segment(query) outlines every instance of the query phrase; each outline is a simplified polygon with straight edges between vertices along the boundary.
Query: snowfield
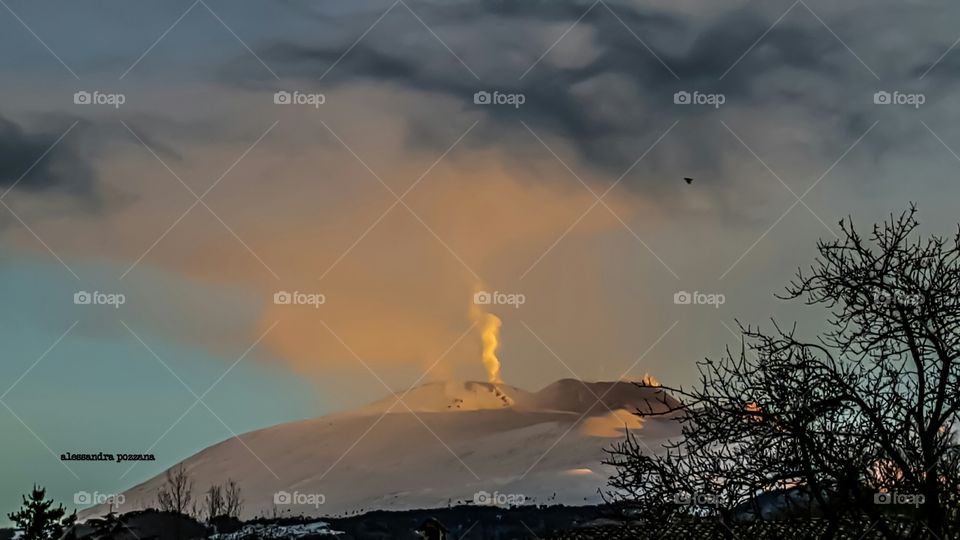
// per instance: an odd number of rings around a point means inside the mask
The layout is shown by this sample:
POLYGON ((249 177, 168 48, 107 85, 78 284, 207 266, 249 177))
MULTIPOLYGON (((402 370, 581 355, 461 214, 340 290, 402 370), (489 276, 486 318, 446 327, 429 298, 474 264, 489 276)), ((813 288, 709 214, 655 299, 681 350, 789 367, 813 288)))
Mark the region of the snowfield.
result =
POLYGON ((338 536, 343 532, 330 529, 328 524, 321 522, 286 526, 278 525, 246 525, 238 532, 227 534, 216 534, 209 537, 214 540, 244 540, 250 538, 258 538, 270 540, 276 539, 281 540, 320 536, 338 536))
MULTIPOLYGON (((659 451, 662 441, 680 435, 677 421, 667 418, 641 420, 631 413, 639 407, 664 408, 677 402, 654 388, 640 388, 628 382, 587 383, 566 378, 533 393, 506 385, 475 382, 433 382, 411 389, 400 403, 392 396, 353 411, 256 430, 211 446, 182 462, 195 483, 195 493, 202 493, 209 485, 233 478, 242 486, 245 519, 263 516, 343 516, 377 509, 396 510, 443 507, 459 503, 506 505, 556 503, 576 505, 598 503, 610 472, 602 463, 605 449, 623 436, 626 425, 653 451, 659 451)), ((162 474, 127 491, 121 512, 155 506, 156 494, 164 479, 162 474)), ((107 512, 108 508, 96 507, 80 513, 83 519, 107 512)))

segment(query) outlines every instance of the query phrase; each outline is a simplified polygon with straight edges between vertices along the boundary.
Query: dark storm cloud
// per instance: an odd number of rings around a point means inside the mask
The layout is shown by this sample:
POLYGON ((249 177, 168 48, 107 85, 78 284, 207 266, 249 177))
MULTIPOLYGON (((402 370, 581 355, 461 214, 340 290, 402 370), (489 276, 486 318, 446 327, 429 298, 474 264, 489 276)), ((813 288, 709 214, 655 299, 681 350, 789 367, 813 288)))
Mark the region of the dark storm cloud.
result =
MULTIPOLYGON (((871 71, 883 73, 886 87, 901 87, 920 59, 906 54, 870 54, 885 37, 876 35, 877 21, 885 22, 880 10, 860 15, 842 11, 828 14, 829 29, 801 5, 778 21, 789 3, 768 8, 755 2, 708 17, 617 2, 596 5, 554 49, 538 61, 551 44, 592 5, 588 2, 523 2, 489 1, 480 3, 410 4, 427 25, 469 66, 469 70, 402 7, 397 7, 358 43, 354 42, 390 4, 351 14, 319 17, 323 29, 314 37, 267 41, 260 48, 266 62, 285 78, 294 78, 307 87, 330 88, 371 81, 462 100, 465 108, 483 112, 487 118, 464 145, 509 143, 522 155, 538 145, 522 125, 521 120, 545 139, 560 138, 575 148, 579 160, 604 177, 618 177, 676 120, 680 124, 623 183, 651 194, 658 189, 648 179, 703 175, 707 187, 729 187, 746 164, 757 165, 753 157, 720 121, 724 121, 773 163, 783 153, 813 155, 809 162, 825 168, 883 114, 890 125, 899 127, 906 110, 878 110, 870 98, 882 86, 871 71), (527 100, 521 108, 473 105, 472 96, 478 89, 524 94, 527 100), (720 108, 674 105, 673 94, 680 90, 723 94, 727 102, 720 108), (816 133, 797 142, 794 132, 816 133), (892 73, 905 74, 898 80, 886 78, 892 73), (582 53, 586 60, 563 58, 582 53), (856 52, 869 60, 862 64, 856 52)), ((442 147, 451 135, 450 122, 432 114, 410 114, 411 143, 442 147)), ((227 71, 232 81, 263 89, 273 86, 255 66, 237 63, 227 71)), ((863 142, 880 153, 893 143, 880 133, 863 142)), ((945 50, 950 41, 926 34, 924 47, 930 51, 945 50)), ((941 74, 956 71, 952 58, 937 70, 941 74)))
POLYGON ((0 117, 0 188, 4 191, 12 187, 16 191, 31 193, 47 192, 64 194, 90 200, 96 196, 96 178, 92 166, 76 142, 78 133, 84 126, 78 124, 71 129, 72 121, 55 121, 51 127, 28 129, 4 117, 0 117))

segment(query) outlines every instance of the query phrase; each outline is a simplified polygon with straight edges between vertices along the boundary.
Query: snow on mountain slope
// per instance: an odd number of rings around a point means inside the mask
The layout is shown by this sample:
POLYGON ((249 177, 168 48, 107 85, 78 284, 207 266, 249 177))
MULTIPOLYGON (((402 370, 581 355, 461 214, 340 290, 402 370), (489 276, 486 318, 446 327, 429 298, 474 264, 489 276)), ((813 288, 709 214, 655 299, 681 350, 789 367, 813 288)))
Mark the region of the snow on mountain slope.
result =
MULTIPOLYGON (((566 379, 533 393, 506 385, 474 382, 428 383, 410 390, 404 398, 410 410, 392 396, 353 411, 265 428, 216 444, 183 461, 198 493, 229 479, 237 480, 243 491, 245 517, 264 515, 340 515, 368 510, 442 507, 455 502, 546 503, 583 504, 600 502, 597 490, 604 487, 611 470, 600 464, 606 448, 623 435, 626 424, 654 451, 667 438, 679 435, 679 425, 670 418, 648 418, 642 422, 630 413, 640 407, 664 408, 674 400, 654 388, 640 388, 628 382, 590 383, 566 379)), ((121 511, 153 506, 164 479, 163 474, 127 491, 121 511)), ((86 517, 105 512, 106 508, 94 508, 80 514, 86 517)))

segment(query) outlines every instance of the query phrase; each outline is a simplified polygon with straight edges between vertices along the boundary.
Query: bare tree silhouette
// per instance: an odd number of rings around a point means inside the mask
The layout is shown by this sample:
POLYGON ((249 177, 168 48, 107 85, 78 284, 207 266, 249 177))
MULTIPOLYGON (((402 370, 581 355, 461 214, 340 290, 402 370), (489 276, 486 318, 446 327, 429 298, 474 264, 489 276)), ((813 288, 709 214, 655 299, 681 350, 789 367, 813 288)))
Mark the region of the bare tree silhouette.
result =
POLYGON ((818 256, 809 269, 800 269, 781 297, 825 310, 825 330, 810 340, 800 338, 795 324, 787 328, 773 321, 772 331, 740 326, 744 342, 738 351, 728 350, 720 359, 699 362, 700 381, 690 389, 664 385, 658 390, 679 397, 683 404, 668 411, 640 410, 640 416, 679 415, 683 437, 666 445, 663 455, 652 455, 632 434, 611 449, 607 462, 616 467, 609 495, 629 501, 641 514, 658 519, 711 516, 724 522, 782 516, 817 516, 829 522, 828 534, 835 533, 842 522, 870 520, 888 539, 929 533, 943 538, 960 516, 960 459, 956 425, 960 401, 960 230, 950 238, 938 236, 919 237, 915 206, 875 227, 864 239, 848 219, 841 222, 841 238, 818 243, 818 256))
POLYGON ((167 482, 158 489, 157 499, 158 505, 161 510, 187 514, 191 507, 191 503, 193 496, 193 483, 186 471, 185 467, 182 463, 176 467, 169 469, 165 472, 167 482))
MULTIPOLYGON (((208 521, 225 514, 225 502, 223 494, 223 489, 218 483, 210 486, 204 496, 201 510, 202 518, 208 521)), ((197 519, 202 519, 198 513, 197 519)))
POLYGON ((226 516, 239 519, 243 506, 243 500, 241 494, 241 489, 237 483, 232 479, 228 479, 227 483, 224 489, 224 513, 226 516))

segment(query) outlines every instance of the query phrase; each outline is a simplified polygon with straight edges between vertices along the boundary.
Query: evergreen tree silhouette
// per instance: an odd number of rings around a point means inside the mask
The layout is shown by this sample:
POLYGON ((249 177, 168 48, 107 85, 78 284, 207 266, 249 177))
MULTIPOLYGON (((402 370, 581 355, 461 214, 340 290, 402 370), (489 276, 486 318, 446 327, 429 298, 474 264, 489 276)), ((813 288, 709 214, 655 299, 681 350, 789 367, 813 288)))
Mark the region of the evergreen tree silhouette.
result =
POLYGON ((63 535, 64 529, 70 527, 76 520, 76 513, 68 515, 62 505, 53 509, 53 500, 46 500, 45 489, 35 485, 29 497, 23 495, 23 506, 18 512, 8 514, 8 518, 15 523, 22 533, 21 540, 57 540, 63 535))

